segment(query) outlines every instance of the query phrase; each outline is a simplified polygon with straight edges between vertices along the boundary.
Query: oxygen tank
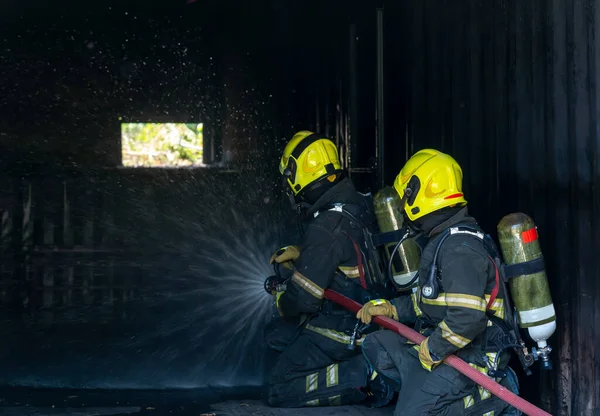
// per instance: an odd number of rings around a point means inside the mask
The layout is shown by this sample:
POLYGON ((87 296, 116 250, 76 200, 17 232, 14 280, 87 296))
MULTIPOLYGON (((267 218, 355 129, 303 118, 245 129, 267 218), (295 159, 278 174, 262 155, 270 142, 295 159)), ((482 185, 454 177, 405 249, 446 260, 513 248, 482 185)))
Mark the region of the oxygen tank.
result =
POLYGON ((537 343, 540 350, 536 354, 542 357, 545 366, 550 366, 547 355, 551 349, 547 344, 547 339, 556 331, 556 320, 555 311, 543 262, 543 257, 539 243, 537 229, 532 219, 523 213, 514 213, 506 216, 500 221, 497 227, 499 240, 504 260, 512 298, 518 313, 519 326, 527 330, 532 339, 537 343))
MULTIPOLYGON (((383 187, 375 196, 373 203, 377 222, 381 233, 395 231, 401 229, 403 221, 401 201, 399 195, 391 186, 383 187)), ((396 284, 402 286, 408 285, 417 273, 420 262, 420 249, 413 239, 407 239, 398 247, 392 263, 392 276, 396 284)), ((388 243, 384 248, 387 262, 389 262, 391 254, 398 242, 388 243)), ((410 285, 402 288, 399 290, 409 290, 417 286, 417 280, 410 285)))

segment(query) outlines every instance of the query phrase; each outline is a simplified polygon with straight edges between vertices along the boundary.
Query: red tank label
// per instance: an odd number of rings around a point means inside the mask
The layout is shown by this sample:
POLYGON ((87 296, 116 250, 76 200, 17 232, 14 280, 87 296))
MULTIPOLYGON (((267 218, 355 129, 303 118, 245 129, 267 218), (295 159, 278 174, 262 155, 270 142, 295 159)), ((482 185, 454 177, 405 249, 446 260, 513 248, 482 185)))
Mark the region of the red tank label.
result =
POLYGON ((537 228, 532 228, 521 233, 523 243, 526 244, 530 243, 538 239, 538 237, 537 228))

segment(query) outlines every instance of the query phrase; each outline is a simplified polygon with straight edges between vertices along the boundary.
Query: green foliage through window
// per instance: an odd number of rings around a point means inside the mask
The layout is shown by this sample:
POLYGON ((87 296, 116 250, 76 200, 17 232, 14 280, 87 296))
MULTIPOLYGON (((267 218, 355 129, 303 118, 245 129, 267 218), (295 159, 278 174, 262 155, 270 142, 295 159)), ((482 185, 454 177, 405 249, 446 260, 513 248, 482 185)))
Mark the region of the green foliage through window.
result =
POLYGON ((203 125, 194 123, 123 123, 121 127, 122 139, 122 165, 129 167, 164 167, 201 165, 203 152, 203 125))

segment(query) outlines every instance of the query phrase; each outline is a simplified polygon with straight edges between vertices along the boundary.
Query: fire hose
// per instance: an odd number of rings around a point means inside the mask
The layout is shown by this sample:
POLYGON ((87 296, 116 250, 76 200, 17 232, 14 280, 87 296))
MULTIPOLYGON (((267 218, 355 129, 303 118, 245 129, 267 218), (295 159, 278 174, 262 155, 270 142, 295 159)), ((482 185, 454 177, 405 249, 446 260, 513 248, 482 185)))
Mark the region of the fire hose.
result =
MULTIPOLYGON (((499 398, 527 415, 534 416, 550 416, 552 415, 528 402, 469 365, 469 364, 458 357, 454 355, 450 355, 444 359, 444 363, 455 369, 499 398)), ((373 322, 397 333, 416 344, 420 344, 425 338, 423 335, 392 319, 384 316, 374 316, 373 322)), ((334 291, 329 289, 324 292, 326 298, 355 313, 361 309, 362 305, 334 291)))

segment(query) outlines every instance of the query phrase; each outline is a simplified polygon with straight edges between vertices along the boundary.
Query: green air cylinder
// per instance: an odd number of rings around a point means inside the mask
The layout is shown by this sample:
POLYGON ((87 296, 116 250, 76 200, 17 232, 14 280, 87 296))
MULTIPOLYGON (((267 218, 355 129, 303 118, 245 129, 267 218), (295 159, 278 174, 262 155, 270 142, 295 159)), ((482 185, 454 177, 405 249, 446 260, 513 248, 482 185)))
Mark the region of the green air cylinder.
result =
POLYGON ((499 240, 507 273, 510 277, 509 284, 513 301, 518 313, 520 327, 528 330, 530 337, 542 348, 547 345, 547 340, 556 330, 556 317, 545 270, 542 263, 543 259, 538 237, 537 228, 530 217, 522 213, 514 213, 506 216, 500 221, 497 227, 499 240), (510 267, 513 265, 518 265, 516 269, 510 267))
MULTIPOLYGON (((398 247, 392 263, 392 275, 394 282, 398 285, 400 290, 409 290, 417 286, 418 281, 409 284, 416 274, 419 268, 420 260, 420 249, 413 239, 407 239, 398 247)), ((399 230, 403 224, 402 207, 400 204, 401 200, 397 192, 390 185, 381 189, 375 196, 373 201, 375 214, 379 228, 382 233, 399 230)), ((396 242, 385 245, 386 259, 389 263, 391 254, 398 242, 396 242)))

